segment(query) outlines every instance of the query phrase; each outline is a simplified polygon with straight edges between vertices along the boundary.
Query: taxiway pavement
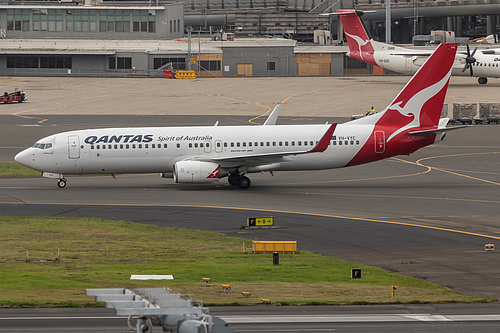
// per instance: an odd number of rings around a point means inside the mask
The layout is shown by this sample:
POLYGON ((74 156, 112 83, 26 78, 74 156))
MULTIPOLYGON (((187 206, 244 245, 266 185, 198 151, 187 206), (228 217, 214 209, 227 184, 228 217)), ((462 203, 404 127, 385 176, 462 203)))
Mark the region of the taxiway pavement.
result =
MULTIPOLYGON (((249 192, 230 187, 224 179, 217 184, 179 185, 155 175, 121 175, 115 180, 110 177, 68 177, 68 188, 58 189, 54 180, 39 178, 0 179, 0 202, 2 214, 18 215, 87 216, 130 220, 135 222, 210 230, 259 240, 297 240, 301 248, 391 270, 441 284, 467 293, 500 298, 500 269, 498 252, 486 252, 483 245, 500 240, 499 198, 500 174, 497 168, 500 163, 500 127, 493 125, 480 125, 448 133, 446 140, 410 155, 352 168, 301 172, 277 172, 274 177, 268 174, 251 174, 253 185, 249 192), (240 231, 247 217, 256 215, 276 216, 278 228, 271 230, 240 231)), ((76 125, 69 124, 67 116, 49 116, 52 125, 22 126, 24 121, 12 116, 0 126, 18 129, 12 132, 15 141, 33 141, 49 132, 76 125)), ((112 118, 79 116, 82 123, 107 126, 112 118)), ((166 122, 174 125, 179 118, 164 116, 166 122)), ((213 119, 199 116, 200 123, 211 123, 213 119)), ((122 123, 127 116, 117 117, 122 123)))
MULTIPOLYGON (((500 298, 500 269, 498 252, 484 252, 484 243, 500 243, 500 209, 500 126, 481 125, 448 133, 446 140, 413 154, 353 168, 319 171, 251 175, 253 187, 244 192, 225 183, 189 186, 175 184, 156 175, 124 175, 115 180, 110 177, 69 177, 68 188, 60 190, 53 180, 40 178, 0 179, 0 213, 4 215, 88 216, 132 220, 136 222, 211 230, 253 239, 274 240, 298 240, 300 248, 376 266, 441 284, 471 294, 500 298), (240 230, 249 215, 275 215, 278 228, 263 230, 240 230)), ((13 162, 13 155, 44 136, 66 130, 98 127, 135 126, 211 125, 217 120, 222 124, 262 124, 266 113, 277 103, 284 103, 279 122, 288 123, 347 121, 351 114, 363 113, 373 104, 378 111, 390 103, 409 78, 399 77, 208 79, 198 80, 49 78, 0 78, 5 86, 16 86, 29 92, 29 102, 20 104, 0 105, 0 162, 13 162)), ((451 103, 476 102, 500 102, 496 99, 499 83, 494 79, 487 86, 479 86, 473 79, 453 77, 446 101, 451 112, 451 103)), ((404 324, 395 330, 411 327, 404 324)))

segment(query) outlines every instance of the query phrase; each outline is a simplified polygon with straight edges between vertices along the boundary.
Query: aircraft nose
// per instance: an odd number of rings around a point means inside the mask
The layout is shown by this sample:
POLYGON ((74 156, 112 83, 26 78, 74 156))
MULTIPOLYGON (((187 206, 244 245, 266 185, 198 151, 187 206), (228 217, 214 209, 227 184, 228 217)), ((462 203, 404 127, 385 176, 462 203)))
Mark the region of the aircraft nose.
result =
POLYGON ((14 159, 15 159, 16 162, 24 166, 29 167, 30 163, 30 154, 27 149, 26 149, 17 154, 14 159))

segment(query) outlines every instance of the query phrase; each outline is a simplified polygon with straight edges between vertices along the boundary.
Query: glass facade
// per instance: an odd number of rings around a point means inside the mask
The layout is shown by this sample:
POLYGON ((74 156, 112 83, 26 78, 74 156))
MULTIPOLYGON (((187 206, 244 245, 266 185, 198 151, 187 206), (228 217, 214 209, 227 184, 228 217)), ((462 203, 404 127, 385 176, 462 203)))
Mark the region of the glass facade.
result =
POLYGON ((156 11, 149 9, 78 9, 80 8, 48 9, 41 8, 39 9, 7 9, 7 31, 57 32, 123 32, 127 33, 132 32, 145 32, 152 33, 156 32, 156 11))
POLYGON ((15 56, 7 56, 7 68, 55 68, 72 69, 72 58, 68 56, 29 56, 17 55, 15 56))
POLYGON ((184 58, 165 58, 161 57, 163 58, 154 58, 154 69, 157 69, 167 64, 171 63, 172 65, 172 69, 175 70, 184 70, 186 67, 186 59, 184 58))
POLYGON ((63 11, 54 9, 32 9, 32 30, 35 31, 51 31, 51 32, 55 31, 62 32, 63 30, 63 11))
POLYGON ((97 32, 97 10, 93 9, 65 9, 66 19, 66 31, 73 32, 97 32))
POLYGON ((132 19, 133 23, 133 32, 155 32, 155 28, 156 14, 154 10, 133 10, 133 15, 132 19))
POLYGON ((132 58, 130 57, 110 57, 109 60, 109 69, 132 69, 132 58))
POLYGON ((30 31, 30 17, 31 9, 7 9, 7 31, 30 31))
POLYGON ((219 60, 202 60, 199 62, 200 66, 200 71, 220 71, 221 69, 221 61, 219 60))
POLYGON ((131 10, 123 9, 109 9, 107 10, 101 10, 99 17, 99 32, 130 32, 131 20, 131 10))

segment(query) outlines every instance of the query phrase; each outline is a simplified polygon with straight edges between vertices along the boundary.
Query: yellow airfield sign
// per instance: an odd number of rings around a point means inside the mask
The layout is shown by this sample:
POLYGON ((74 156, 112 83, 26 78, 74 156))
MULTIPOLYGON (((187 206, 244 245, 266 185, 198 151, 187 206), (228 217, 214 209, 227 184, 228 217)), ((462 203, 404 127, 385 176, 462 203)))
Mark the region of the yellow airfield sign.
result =
POLYGON ((268 226, 274 226, 274 217, 250 217, 248 218, 247 219, 247 227, 251 227, 268 226))

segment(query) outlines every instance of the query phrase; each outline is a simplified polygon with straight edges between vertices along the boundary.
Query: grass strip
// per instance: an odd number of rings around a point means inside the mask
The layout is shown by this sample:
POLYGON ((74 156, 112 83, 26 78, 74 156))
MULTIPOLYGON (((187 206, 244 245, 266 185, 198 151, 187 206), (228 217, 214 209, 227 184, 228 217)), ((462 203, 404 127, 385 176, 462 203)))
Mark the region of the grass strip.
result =
POLYGON ((272 254, 251 254, 251 241, 210 232, 152 226, 120 221, 112 221, 100 219, 37 217, 0 217, 0 256, 2 293, 0 293, 0 306, 82 306, 95 305, 92 298, 85 296, 85 288, 146 287, 170 287, 175 292, 193 295, 194 299, 203 301, 207 305, 247 305, 261 303, 261 298, 270 298, 274 304, 350 304, 403 303, 484 302, 493 300, 463 294, 428 282, 388 272, 382 269, 358 264, 305 251, 294 254, 280 255, 280 266, 272 265, 272 254), (173 274, 174 281, 130 281, 130 274, 173 274), (351 268, 362 268, 362 279, 351 279, 351 268), (203 277, 211 277, 212 285, 207 288, 202 280, 203 277), (232 292, 223 292, 220 284, 230 284, 232 292), (391 288, 393 284, 398 286, 395 298, 391 298, 391 288), (244 297, 240 291, 251 292, 251 297, 244 297))
POLYGON ((36 177, 41 175, 40 171, 33 170, 18 164, 0 163, 0 177, 36 177))

